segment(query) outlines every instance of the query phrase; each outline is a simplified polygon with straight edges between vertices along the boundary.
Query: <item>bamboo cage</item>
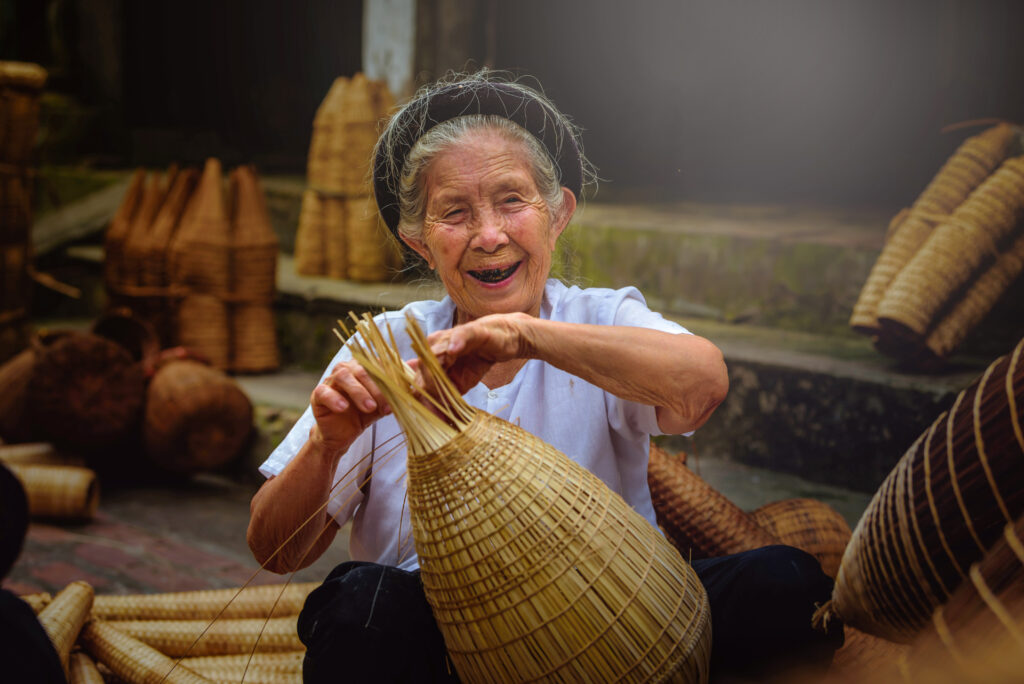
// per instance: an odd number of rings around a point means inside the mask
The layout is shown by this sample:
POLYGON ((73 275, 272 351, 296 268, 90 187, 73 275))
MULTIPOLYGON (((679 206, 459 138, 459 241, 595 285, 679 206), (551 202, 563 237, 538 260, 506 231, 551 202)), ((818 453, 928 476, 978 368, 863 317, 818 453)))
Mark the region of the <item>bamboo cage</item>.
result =
POLYGON ((968 575, 969 569, 997 539, 1004 525, 1024 513, 1024 359, 1024 339, 1009 354, 994 361, 982 376, 958 395, 951 410, 940 415, 907 451, 877 491, 855 529, 843 557, 831 602, 821 615, 837 614, 847 624, 894 641, 909 642, 968 575))
POLYGON ((669 539, 685 558, 704 558, 724 555, 780 543, 778 538, 758 524, 754 519, 692 471, 680 460, 652 443, 649 454, 648 481, 657 520, 669 539))
POLYGON ((83 626, 87 620, 94 596, 93 588, 85 582, 77 581, 68 585, 56 595, 53 599, 38 615, 38 619, 56 650, 66 676, 69 671, 69 656, 83 626))
POLYGON ((84 626, 79 639, 85 651, 119 678, 134 684, 203 684, 211 681, 191 671, 187 667, 103 620, 93 618, 84 626))
POLYGON ((22 483, 28 500, 30 514, 34 517, 67 520, 87 520, 94 518, 99 502, 99 485, 96 474, 92 469, 78 466, 56 465, 9 465, 10 469, 22 483))
POLYGON ((292 652, 305 649, 297 634, 297 616, 264 618, 240 618, 209 620, 120 620, 111 624, 126 635, 139 640, 170 657, 241 654, 272 652, 292 652))
POLYGON ((955 210, 967 197, 1005 158, 1018 133, 1009 124, 999 124, 965 140, 947 161, 909 209, 897 216, 890 228, 890 233, 882 252, 872 269, 854 307, 850 322, 854 330, 873 336, 879 332, 877 308, 892 282, 914 256, 932 233, 935 223, 955 210))
POLYGON ((760 507, 751 513, 754 522, 774 536, 781 542, 806 551, 818 559, 824 572, 831 577, 836 577, 843 553, 853 533, 849 525, 840 513, 826 503, 810 498, 793 498, 770 503, 760 507))
POLYGON ((431 392, 432 410, 423 405, 414 374, 388 343, 368 315, 357 326, 361 339, 349 341, 355 358, 366 368, 388 399, 407 438, 408 504, 425 593, 460 678, 466 683, 542 679, 561 681, 706 681, 711 637, 707 597, 694 571, 664 537, 597 477, 545 443, 514 425, 469 407, 448 380, 413 319, 405 323, 431 392))
POLYGON ((92 611, 93 616, 109 620, 183 620, 249 618, 298 615, 308 594, 320 584, 308 582, 257 586, 251 587, 156 594, 102 595, 96 597, 92 611))

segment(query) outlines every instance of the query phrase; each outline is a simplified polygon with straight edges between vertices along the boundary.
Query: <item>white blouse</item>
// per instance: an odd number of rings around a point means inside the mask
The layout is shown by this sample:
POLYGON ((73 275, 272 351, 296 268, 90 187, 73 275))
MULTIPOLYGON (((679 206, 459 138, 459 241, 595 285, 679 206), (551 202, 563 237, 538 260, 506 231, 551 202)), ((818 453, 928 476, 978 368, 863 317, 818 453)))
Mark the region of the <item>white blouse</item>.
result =
MULTIPOLYGON (((535 358, 526 362, 509 384, 490 390, 481 382, 463 395, 469 404, 505 419, 533 433, 594 473, 653 525, 656 521, 646 477, 650 436, 659 432, 654 407, 623 399, 535 358)), ((408 571, 418 567, 406 498, 406 455, 401 431, 393 416, 385 416, 359 436, 340 461, 334 477, 335 488, 327 510, 340 525, 351 519, 350 552, 352 559, 398 566, 408 571), (373 476, 366 495, 358 486, 372 460, 373 476)), ((640 292, 632 287, 617 289, 568 287, 554 278, 546 283, 540 318, 573 323, 643 327, 675 334, 689 331, 648 309, 640 292)), ((399 311, 378 315, 375 320, 381 326, 389 322, 404 359, 415 357, 404 332, 405 312, 410 312, 427 334, 452 327, 455 306, 449 297, 442 300, 413 302, 399 311)), ((314 420, 309 406, 281 443, 259 468, 267 478, 279 474, 307 440, 314 420)), ((344 345, 321 376, 321 382, 335 365, 352 357, 344 345)))

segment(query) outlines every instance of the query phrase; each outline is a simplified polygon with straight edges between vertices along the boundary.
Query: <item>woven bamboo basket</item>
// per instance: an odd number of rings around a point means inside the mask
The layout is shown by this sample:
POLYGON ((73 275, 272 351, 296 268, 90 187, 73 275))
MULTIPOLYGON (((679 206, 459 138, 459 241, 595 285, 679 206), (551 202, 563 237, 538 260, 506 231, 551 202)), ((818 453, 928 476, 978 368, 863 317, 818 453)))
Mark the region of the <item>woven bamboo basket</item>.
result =
POLYGON ((280 365, 280 357, 276 338, 274 313, 271 305, 240 302, 234 305, 232 312, 232 336, 234 347, 232 370, 238 373, 262 373, 277 369, 280 365))
POLYGON ((84 466, 85 462, 81 457, 70 455, 56 451, 52 444, 43 442, 31 442, 33 443, 10 444, 0 444, 0 461, 8 465, 40 465, 63 466, 84 466))
POLYGON ((271 652, 292 652, 305 649, 297 634, 297 615, 284 617, 204 620, 123 620, 113 623, 117 629, 172 657, 212 655, 223 655, 271 652))
POLYGON ((345 201, 343 197, 326 195, 322 198, 321 205, 323 213, 326 261, 326 275, 331 278, 346 279, 348 272, 348 240, 346 234, 345 211, 345 201))
POLYGON ((327 274, 326 221, 323 196, 310 188, 303 193, 294 251, 296 272, 301 275, 310 276, 322 276, 327 274))
POLYGON ((1024 512, 1024 367, 1024 339, 1011 353, 994 361, 982 376, 959 394, 951 410, 940 415, 903 456, 876 493, 856 527, 842 560, 830 606, 822 612, 838 614, 846 624, 893 641, 908 642, 926 624, 933 610, 944 603, 968 573, 969 568, 999 536, 1003 526, 1024 512))
POLYGON ((207 360, 215 367, 221 369, 230 369, 231 358, 230 308, 222 295, 198 293, 193 292, 183 296, 178 305, 178 317, 177 342, 207 360))
POLYGON ((214 680, 234 683, 243 681, 250 684, 261 682, 268 684, 283 684, 290 683, 301 684, 304 652, 286 652, 284 653, 273 653, 245 654, 233 656, 204 656, 192 658, 184 658, 181 662, 195 672, 214 680))
POLYGON ((972 565, 968 577, 946 603, 935 610, 928 625, 901 660, 901 670, 908 681, 928 681, 942 677, 947 681, 984 683, 1020 681, 1024 667, 1024 545, 1024 517, 1013 524, 1007 525, 1002 535, 980 561, 972 565))
POLYGON ((99 502, 99 486, 95 472, 89 468, 74 466, 50 465, 10 465, 10 469, 21 481, 28 499, 30 514, 34 517, 69 520, 85 520, 94 518, 99 502))
POLYGON ((134 684, 204 684, 210 681, 144 643, 106 622, 98 619, 93 619, 86 624, 81 633, 80 641, 85 650, 98 662, 106 666, 118 677, 134 684))
POLYGON ((95 451, 109 447, 125 439, 137 425, 145 393, 145 375, 141 365, 133 360, 128 351, 116 343, 93 334, 72 332, 43 347, 36 358, 25 400, 25 415, 37 437, 53 442, 57 447, 77 451, 95 451))
POLYGON ((854 307, 850 323, 854 330, 871 335, 878 334, 877 308, 895 278, 910 261, 931 234, 936 220, 956 209, 967 197, 1005 158, 1018 133, 1013 126, 1000 124, 967 139, 947 161, 900 221, 890 228, 890 236, 869 275, 854 307))
POLYGON ((215 469, 228 463, 238 457, 251 435, 253 414, 251 401, 235 382, 222 372, 192 360, 178 360, 163 365, 154 375, 147 390, 143 427, 143 438, 147 457, 162 468, 172 472, 188 474, 215 469))
POLYGON ((1008 159, 989 177, 944 221, 940 223, 913 257, 894 279, 878 305, 877 315, 882 328, 894 336, 923 340, 939 312, 959 289, 969 283, 986 260, 998 253, 998 248, 1024 216, 1024 156, 1008 159))
POLYGON ((1 61, 0 66, 0 133, 0 161, 16 165, 29 163, 36 136, 39 117, 39 99, 48 77, 47 70, 36 64, 23 62, 1 61))
POLYGON ((118 292, 124 281, 122 270, 124 247, 131 228, 134 217, 139 208, 144 193, 146 173, 143 168, 137 168, 134 173, 124 197, 113 217, 106 231, 104 241, 104 277, 108 291, 112 294, 118 292))
POLYGON ((155 172, 151 174, 146 184, 137 210, 133 216, 122 248, 121 279, 120 286, 125 290, 142 285, 145 268, 146 246, 151 228, 163 204, 170 186, 177 171, 176 166, 172 166, 165 175, 155 172))
POLYGON ((851 537, 851 529, 843 516, 828 504, 811 498, 792 498, 767 504, 753 511, 750 515, 756 523, 783 543, 806 551, 818 559, 824 572, 834 578, 837 573, 843 553, 851 537))
POLYGON ((434 411, 420 403, 415 377, 367 316, 357 325, 367 349, 352 341, 352 351, 385 394, 407 438, 408 504, 424 589, 454 665, 463 682, 485 682, 542 679, 557 681, 706 681, 711 631, 707 597, 694 571, 664 537, 594 475, 526 431, 467 405, 444 374, 414 320, 406 321, 423 372, 437 392, 434 411))
POLYGON ((346 198, 344 202, 347 267, 347 277, 352 280, 367 282, 377 282, 391 279, 401 266, 401 254, 398 244, 384 225, 378 213, 372 196, 346 198))
POLYGON ((91 657, 82 651, 73 651, 69 657, 68 680, 69 684, 104 684, 104 679, 91 657))
POLYGON ((77 581, 65 586, 38 615, 38 619, 57 652, 66 676, 68 672, 68 662, 71 651, 89 614, 94 596, 93 588, 85 582, 77 581))
POLYGON ((1010 286, 1024 271, 1024 232, 1020 233, 1011 244, 972 284, 930 331, 925 342, 926 349, 938 359, 945 358, 959 346, 975 326, 982 321, 1010 286))
POLYGON ((366 195, 370 177, 369 166, 377 136, 377 128, 383 104, 380 100, 380 89, 360 72, 350 78, 346 86, 338 91, 336 100, 332 100, 333 112, 325 143, 326 158, 323 163, 323 174, 316 189, 344 195, 366 195))
POLYGON ((223 188, 221 163, 216 158, 209 158, 206 163, 189 207, 172 243, 172 282, 196 292, 226 296, 232 289, 231 252, 231 225, 223 188))
POLYGON ((325 191, 341 192, 340 187, 332 187, 328 175, 327 167, 333 154, 332 145, 339 120, 343 115, 341 105, 345 98, 344 91, 348 88, 348 77, 339 77, 334 80, 325 97, 317 109, 314 118, 307 167, 307 180, 313 186, 325 191))
POLYGON ((754 519, 688 468, 678 459, 652 444, 650 450, 648 468, 648 482, 658 522, 670 540, 685 558, 703 558, 724 555, 780 543, 777 538, 757 524, 754 519))
POLYGON ((143 620, 181 620, 251 618, 298 615, 308 594, 320 584, 309 582, 225 589, 157 594, 101 595, 96 597, 93 607, 93 616, 110 620, 138 619, 143 620))
POLYGON ((143 286, 166 287, 169 283, 169 268, 167 252, 177 231, 181 220, 199 178, 199 172, 195 169, 184 169, 177 174, 165 200, 155 218, 144 242, 144 265, 141 282, 143 286))
POLYGON ((19 598, 29 605, 33 612, 38 615, 52 600, 53 598, 51 594, 47 592, 37 592, 39 593, 28 594, 19 596, 19 598))
POLYGON ((25 400, 35 363, 36 355, 35 349, 31 347, 22 351, 0 366, 0 386, 3 390, 0 394, 0 439, 14 443, 31 440, 31 430, 25 418, 25 400))

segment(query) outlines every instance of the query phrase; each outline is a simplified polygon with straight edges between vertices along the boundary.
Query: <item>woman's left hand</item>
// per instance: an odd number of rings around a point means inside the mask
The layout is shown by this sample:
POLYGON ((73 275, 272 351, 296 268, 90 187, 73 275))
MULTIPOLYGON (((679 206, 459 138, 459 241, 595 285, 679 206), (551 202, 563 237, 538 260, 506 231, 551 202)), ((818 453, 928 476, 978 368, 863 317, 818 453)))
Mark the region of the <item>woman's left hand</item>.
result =
POLYGON ((495 364, 516 359, 527 359, 532 357, 532 346, 526 333, 528 323, 534 319, 526 313, 492 314, 446 330, 435 332, 428 337, 428 343, 460 393, 464 393, 477 384, 495 364))

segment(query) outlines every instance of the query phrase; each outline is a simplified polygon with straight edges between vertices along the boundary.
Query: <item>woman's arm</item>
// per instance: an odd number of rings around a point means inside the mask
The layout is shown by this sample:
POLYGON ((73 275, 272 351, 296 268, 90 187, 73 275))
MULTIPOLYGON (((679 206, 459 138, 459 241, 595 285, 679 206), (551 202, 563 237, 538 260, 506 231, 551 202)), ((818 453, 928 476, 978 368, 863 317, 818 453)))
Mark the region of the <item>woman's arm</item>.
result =
POLYGON ((478 382, 492 365, 514 359, 540 359, 625 399, 655 406, 660 429, 669 435, 687 432, 701 426, 724 399, 728 390, 728 379, 722 353, 710 341, 694 335, 669 333, 638 327, 577 324, 545 320, 522 314, 498 314, 482 318, 430 336, 431 344, 460 390, 464 391, 478 382))
POLYGON ((331 543, 339 526, 327 513, 325 503, 329 498, 336 469, 342 456, 366 427, 390 410, 380 391, 358 363, 351 361, 339 364, 325 380, 315 388, 311 397, 311 407, 316 423, 310 431, 310 438, 280 474, 265 482, 252 499, 247 541, 256 559, 271 572, 284 573, 306 567, 317 559, 331 543))

